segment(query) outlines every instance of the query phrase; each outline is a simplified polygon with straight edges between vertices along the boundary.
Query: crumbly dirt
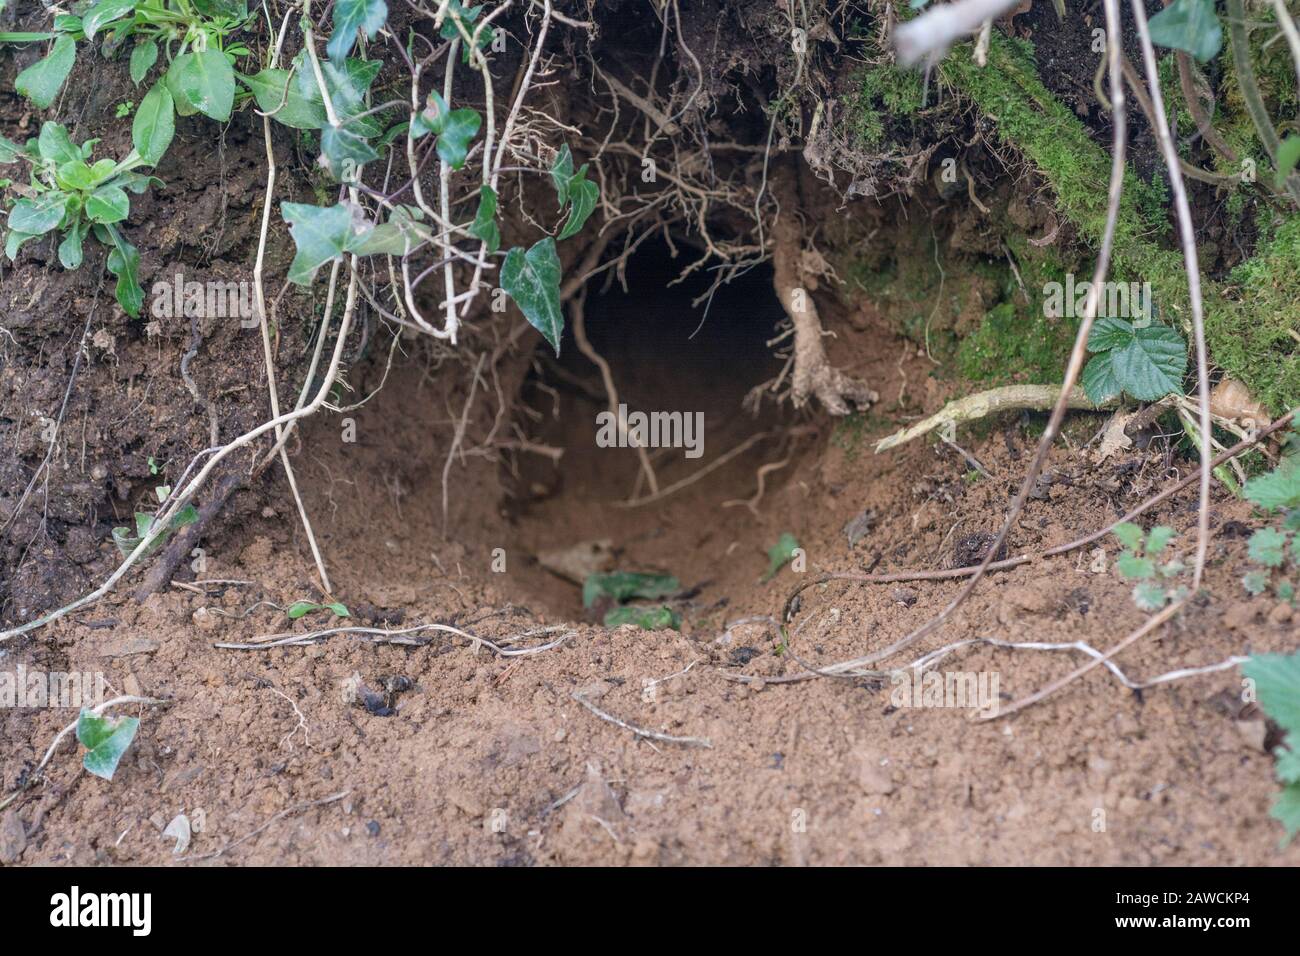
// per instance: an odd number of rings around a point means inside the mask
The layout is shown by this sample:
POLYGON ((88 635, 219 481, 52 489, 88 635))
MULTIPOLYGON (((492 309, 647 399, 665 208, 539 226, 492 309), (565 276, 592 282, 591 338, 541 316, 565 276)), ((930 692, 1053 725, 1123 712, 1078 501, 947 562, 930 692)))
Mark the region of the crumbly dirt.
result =
MULTIPOLYGON (((754 510, 722 504, 755 493, 755 471, 780 449, 762 444, 659 505, 631 511, 613 506, 636 473, 631 450, 602 449, 629 481, 595 484, 582 462, 564 462, 573 480, 520 515, 503 503, 508 465, 477 454, 451 464, 455 506, 443 535, 440 486, 447 434, 412 412, 428 379, 404 365, 357 415, 357 444, 328 439, 337 422, 309 428, 299 459, 303 484, 342 597, 363 622, 445 622, 496 642, 553 623, 570 636, 561 646, 529 657, 501 658, 461 637, 436 632, 418 646, 375 645, 343 635, 313 646, 238 651, 212 647, 285 629, 284 604, 311 594, 310 563, 286 499, 222 539, 205 576, 251 583, 157 594, 141 606, 117 597, 38 638, 6 648, 6 665, 104 671, 116 689, 168 698, 171 707, 146 710, 138 740, 111 785, 80 772, 71 746, 60 752, 45 780, 7 812, 22 822, 21 850, 8 862, 170 864, 174 855, 159 829, 179 811, 206 821, 189 853, 210 854, 265 826, 217 861, 248 864, 474 863, 1297 864, 1300 849, 1278 850, 1279 827, 1266 815, 1275 789, 1270 756, 1258 749, 1259 713, 1241 708, 1239 672, 1228 670, 1133 693, 1099 668, 1043 703, 1010 718, 979 722, 966 710, 892 707, 891 688, 840 680, 741 686, 723 675, 774 676, 798 670, 762 623, 725 629, 725 622, 777 612, 799 577, 789 567, 765 582, 766 547, 791 530, 808 553, 808 570, 943 568, 956 562, 973 534, 993 531, 1027 462, 1034 418, 1004 420, 968 447, 993 477, 972 482, 960 457, 924 442, 878 457, 868 444, 906 416, 939 407, 946 393, 914 346, 879 332, 839 336, 831 357, 882 392, 877 416, 831 432, 819 419, 787 466, 772 473, 754 510), (683 632, 604 628, 582 619, 576 587, 530 564, 544 526, 554 546, 610 537, 622 566, 672 569, 691 592, 680 603, 683 632), (596 717, 572 699, 574 692, 636 727, 710 740, 710 749, 646 740, 596 717), (853 549, 842 527, 865 509, 876 517, 853 549), (357 678, 392 708, 361 706, 347 685, 357 678), (506 572, 492 573, 492 548, 506 549, 506 572), (304 804, 346 791, 342 800, 294 812, 304 804)), ((967 637, 1109 645, 1141 621, 1125 583, 1086 551, 992 575, 945 630, 917 647, 914 654, 967 637)), ((1119 660, 1132 678, 1295 645, 1296 626, 1270 605, 1240 596, 1246 507, 1216 499, 1207 599, 1119 660)), ((1032 551, 1083 535, 1189 466, 1157 446, 1097 465, 1076 449, 1101 423, 1079 415, 1012 537, 1011 552, 1032 551)), ((826 664, 883 646, 938 611, 960 585, 950 581, 888 586, 828 584, 804 593, 796 654, 826 664)), ((1076 654, 981 648, 959 651, 942 669, 997 672, 1003 704, 1033 691, 1081 662, 1076 654)), ((69 713, 4 712, 3 789, 18 785, 69 713)), ((1176 546, 1191 550, 1196 503, 1184 494, 1149 516, 1184 531, 1176 546)), ((665 464, 662 479, 688 474, 731 446, 720 438, 699 461, 665 464)), ((496 408, 484 401, 466 434, 490 427, 496 408)), ((293 631, 329 625, 323 613, 296 622, 293 631)), ((431 417, 458 417, 459 403, 431 417)))

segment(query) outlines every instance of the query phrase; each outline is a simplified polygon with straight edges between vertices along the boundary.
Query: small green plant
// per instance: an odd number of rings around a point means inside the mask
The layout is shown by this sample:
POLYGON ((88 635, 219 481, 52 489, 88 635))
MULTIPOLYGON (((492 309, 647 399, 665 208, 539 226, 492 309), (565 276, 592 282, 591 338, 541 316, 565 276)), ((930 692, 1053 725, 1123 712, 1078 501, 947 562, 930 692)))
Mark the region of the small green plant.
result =
POLYGON ((654 607, 627 605, 628 601, 639 599, 654 600, 666 597, 680 590, 681 586, 678 579, 670 575, 651 573, 617 571, 590 575, 583 584, 583 607, 590 610, 601 601, 612 601, 615 605, 604 614, 603 623, 609 628, 628 623, 636 624, 644 629, 680 628, 681 617, 670 608, 663 606, 654 607))
POLYGON ((1094 354, 1082 371, 1081 382, 1090 400, 1099 405, 1124 393, 1140 401, 1155 401, 1171 393, 1183 393, 1182 381, 1187 369, 1187 349, 1185 340, 1175 329, 1149 320, 1131 322, 1125 319, 1108 317, 1099 319, 1092 329, 1087 342, 1088 351, 1094 354))
POLYGON ((348 608, 341 602, 322 604, 306 600, 297 600, 287 608, 287 616, 292 620, 296 620, 308 614, 323 610, 330 610, 339 618, 346 618, 351 616, 348 608))
POLYGON ((1292 432, 1282 458, 1276 469, 1247 481, 1243 491, 1246 498, 1267 512, 1281 512, 1275 524, 1257 529, 1248 541, 1248 559, 1258 566, 1243 577, 1243 585, 1250 594, 1259 595, 1271 590, 1279 600, 1295 605, 1297 601, 1296 585, 1287 574, 1300 572, 1300 522, 1300 433, 1292 432))
MULTIPOLYGON (((136 527, 134 533, 128 527, 117 527, 112 530, 112 539, 124 557, 129 556, 154 527, 155 515, 147 512, 137 511, 134 515, 136 527)), ((174 515, 161 535, 155 539, 146 551, 146 556, 157 550, 174 532, 187 525, 194 523, 198 518, 198 512, 193 505, 187 505, 174 515)), ((171 486, 163 485, 155 488, 155 495, 160 505, 166 501, 171 492, 171 486)))
POLYGON ((773 547, 768 550, 769 562, 769 567, 762 579, 765 582, 771 580, 784 566, 792 561, 799 548, 798 541, 792 533, 784 532, 773 547))
POLYGON ((1180 600, 1187 595, 1187 588, 1174 582, 1185 569, 1184 563, 1176 558, 1160 563, 1161 558, 1176 535, 1175 529, 1165 526, 1156 526, 1146 533, 1137 525, 1125 522, 1116 526, 1112 531, 1124 547, 1117 561, 1117 568, 1124 579, 1136 582, 1132 594, 1135 603, 1139 609, 1150 612, 1159 610, 1172 601, 1180 600))
POLYGON ((138 279, 140 253, 123 235, 119 225, 128 217, 130 200, 126 192, 142 193, 153 179, 134 170, 147 163, 135 149, 120 162, 105 158, 89 163, 96 140, 74 145, 63 124, 43 122, 39 135, 22 147, 0 137, 0 165, 24 160, 31 165, 29 185, 12 189, 21 194, 8 213, 5 253, 12 262, 25 242, 57 230, 62 236, 57 253, 64 268, 75 269, 82 264, 86 237, 92 235, 110 250, 106 267, 117 277, 116 297, 125 312, 138 317, 143 303, 143 291, 138 279))
POLYGON ((111 782, 122 757, 134 739, 141 721, 134 717, 112 717, 98 716, 88 709, 83 709, 80 714, 76 730, 77 739, 86 750, 83 759, 83 766, 89 773, 111 782))
POLYGON ((1271 810, 1271 815, 1281 822, 1286 831, 1283 841, 1284 846, 1300 831, 1300 652, 1289 655, 1274 654, 1254 655, 1242 667, 1242 674, 1254 683, 1259 704, 1267 714, 1284 732, 1283 745, 1275 749, 1276 764, 1275 773, 1282 788, 1271 810))

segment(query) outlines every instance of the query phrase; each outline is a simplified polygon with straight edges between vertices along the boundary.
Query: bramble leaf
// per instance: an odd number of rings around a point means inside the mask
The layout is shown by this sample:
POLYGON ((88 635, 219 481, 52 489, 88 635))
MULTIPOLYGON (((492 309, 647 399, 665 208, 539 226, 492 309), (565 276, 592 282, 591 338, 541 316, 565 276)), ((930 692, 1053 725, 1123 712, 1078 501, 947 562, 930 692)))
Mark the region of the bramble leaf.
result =
POLYGON ((89 773, 111 782, 122 757, 135 737, 139 726, 139 719, 134 717, 115 718, 94 716, 88 709, 82 709, 77 725, 77 738, 87 751, 83 758, 83 766, 89 773))
POLYGON ((1251 560, 1266 567, 1274 568, 1281 567, 1285 560, 1285 546, 1287 542, 1287 535, 1273 528, 1266 527, 1255 530, 1248 543, 1248 554, 1251 560))
POLYGON ((680 590, 680 583, 677 578, 665 574, 617 571, 593 574, 587 577, 583 586, 583 606, 589 610, 600 597, 609 597, 619 604, 635 598, 652 599, 663 598, 680 590))

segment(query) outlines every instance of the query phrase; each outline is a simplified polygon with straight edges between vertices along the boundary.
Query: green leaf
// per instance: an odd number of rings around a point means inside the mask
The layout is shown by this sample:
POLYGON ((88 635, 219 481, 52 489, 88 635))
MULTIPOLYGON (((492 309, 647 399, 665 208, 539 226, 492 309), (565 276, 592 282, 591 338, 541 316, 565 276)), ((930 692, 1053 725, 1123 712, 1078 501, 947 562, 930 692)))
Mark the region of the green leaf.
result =
POLYGON ((1241 667, 1243 675, 1254 682, 1258 701, 1266 712, 1282 729, 1290 734, 1300 735, 1300 651, 1289 655, 1275 654, 1264 654, 1254 655, 1241 667))
POLYGON ((10 229, 5 238, 5 254, 11 262, 15 260, 22 245, 28 241, 38 237, 31 234, 25 233, 10 229))
POLYGON ((1148 556, 1155 557, 1161 554, 1173 539, 1177 533, 1172 527, 1160 525, 1151 529, 1146 540, 1145 552, 1148 556))
POLYGON ((585 164, 568 184, 568 194, 571 205, 569 216, 557 239, 562 241, 576 234, 582 227, 595 208, 599 195, 599 188, 596 183, 586 180, 587 165, 585 164))
POLYGON ((273 113, 272 119, 286 126, 297 129, 321 129, 328 125, 326 113, 318 90, 313 86, 314 96, 305 96, 297 84, 289 84, 290 74, 287 70, 267 68, 251 76, 239 77, 253 94, 259 109, 266 113, 273 113))
POLYGON ((1146 536, 1140 526, 1129 522, 1124 522, 1117 525, 1112 529, 1112 533, 1117 537, 1125 548, 1132 552, 1139 551, 1146 536))
POLYGON ((342 60, 350 52, 355 42, 358 29, 364 30, 368 39, 372 39, 387 21, 388 12, 385 0, 336 0, 333 15, 334 30, 327 46, 327 53, 332 60, 342 60))
POLYGON ((1300 161, 1300 136, 1292 134, 1280 143, 1277 153, 1277 162, 1276 185, 1279 189, 1283 188, 1285 181, 1300 161))
POLYGON ((167 86, 173 97, 177 112, 184 116, 198 112, 220 122, 226 122, 230 118, 235 89, 235 78, 232 66, 224 53, 214 47, 205 50, 184 53, 174 59, 166 75, 167 86))
POLYGON ((372 227, 367 225, 358 230, 355 222, 345 244, 346 251, 362 256, 382 254, 404 256, 431 237, 431 230, 419 220, 422 214, 416 207, 398 206, 391 214, 388 222, 372 227))
POLYGON ((568 203, 568 188, 574 174, 574 170, 571 152, 567 144, 563 144, 558 151, 550 169, 551 178, 557 193, 559 208, 563 208, 568 203))
POLYGON ((1090 332, 1086 347, 1091 353, 1103 352, 1127 344, 1133 333, 1132 323, 1122 318, 1110 317, 1103 317, 1096 320, 1090 332))
POLYGON ((300 600, 294 602, 287 610, 288 617, 292 620, 296 620, 304 616, 309 613, 323 609, 321 604, 304 600, 300 600))
POLYGON ((350 617, 349 609, 341 602, 334 602, 324 605, 325 608, 332 611, 338 617, 350 617))
POLYGON ((1154 562, 1147 558, 1138 556, 1130 552, 1123 552, 1117 560, 1117 567, 1120 573, 1125 579, 1138 580, 1153 578, 1155 574, 1154 562))
POLYGON ((1154 401, 1174 392, 1182 393, 1182 380, 1187 368, 1186 344, 1178 332, 1166 326, 1153 324, 1142 328, 1135 328, 1129 344, 1110 351, 1115 376, 1129 395, 1141 401, 1154 401))
POLYGON ((22 147, 0 135, 0 165, 16 162, 26 152, 22 147))
POLYGON ((504 290, 517 304, 530 324, 539 330, 558 356, 564 322, 560 301, 561 265, 553 238, 548 237, 535 244, 525 253, 520 246, 510 250, 501 269, 501 283, 504 290))
POLYGON ((482 121, 480 115, 474 110, 465 108, 452 110, 441 95, 436 90, 430 92, 425 109, 415 117, 413 136, 417 139, 426 133, 432 133, 438 137, 436 148, 440 159, 455 170, 463 165, 467 155, 469 143, 478 132, 482 121))
POLYGON ((136 150, 146 165, 155 166, 167 150, 174 136, 174 100, 165 84, 160 80, 154 84, 142 100, 133 121, 132 138, 136 150))
POLYGON ((35 199, 20 198, 15 203, 8 216, 8 226, 10 230, 31 235, 42 235, 57 227, 63 220, 69 200, 68 195, 57 191, 50 191, 40 195, 35 199))
POLYGON ((129 62, 129 72, 132 82, 138 86, 155 63, 158 57, 158 46, 154 40, 150 39, 139 43, 132 49, 129 62))
POLYGON ((681 619, 675 611, 665 606, 651 607, 623 606, 610 609, 603 618, 603 622, 606 627, 612 628, 627 624, 632 624, 646 630, 680 629, 681 619))
POLYGON ((81 26, 87 40, 91 40, 102 26, 134 13, 137 0, 98 0, 83 16, 81 26))
POLYGON ((497 196, 493 188, 485 184, 481 188, 479 202, 474 221, 469 228, 470 234, 486 243, 488 252, 495 254, 500 247, 500 232, 495 220, 497 208, 497 196))
POLYGON ((75 41, 67 34, 60 34, 55 40, 48 55, 19 74, 14 83, 15 91, 31 100, 39 109, 46 109, 52 104, 72 68, 75 58, 75 41))
POLYGON ((1285 561, 1285 548, 1288 536, 1275 529, 1266 527, 1256 530, 1248 541, 1248 555, 1252 561, 1270 568, 1281 567, 1285 561))
POLYGON ((1270 510, 1281 508, 1300 508, 1300 457, 1290 456, 1281 461, 1276 469, 1271 472, 1248 480, 1244 488, 1245 497, 1260 507, 1270 510))
POLYGON ((1214 10, 1214 0, 1175 0, 1172 4, 1151 17, 1149 24, 1150 37, 1154 44, 1187 52, 1203 63, 1212 59, 1219 53, 1222 43, 1222 29, 1214 10))
POLYGON ((95 228, 97 236, 107 235, 111 250, 107 260, 107 267, 111 273, 117 277, 115 292, 117 300, 126 313, 134 318, 138 317, 143 303, 143 291, 138 280, 140 257, 138 250, 122 236, 121 231, 113 224, 96 224, 95 228))
POLYGON ((1088 398, 1095 404, 1099 405, 1118 397, 1124 389, 1115 373, 1112 354, 1107 351, 1092 356, 1085 366, 1081 375, 1081 383, 1088 398))
POLYGON ((1300 784, 1294 783, 1280 790, 1269 813, 1282 824, 1287 834, 1286 842, 1292 839, 1300 829, 1300 784))
POLYGON ((1268 572, 1258 570, 1254 570, 1243 576, 1242 581, 1245 590, 1252 595, 1256 596, 1265 592, 1268 588, 1270 580, 1268 572))
POLYGON ((663 598, 680 590, 681 585, 677 578, 670 575, 650 573, 615 571, 617 572, 591 574, 583 583, 583 600, 584 608, 590 609, 600 597, 606 597, 620 603, 636 598, 653 599, 663 598))
POLYGON ((356 127, 345 125, 337 127, 327 125, 321 132, 321 153, 325 160, 332 175, 337 179, 341 180, 354 178, 359 167, 379 158, 379 153, 371 146, 363 132, 356 127))
POLYGON ((769 568, 763 578, 764 582, 774 577, 779 570, 793 559, 794 553, 799 547, 797 540, 791 532, 783 532, 773 547, 768 550, 769 560, 769 568))
POLYGON ((88 223, 80 222, 73 225, 65 234, 63 239, 58 248, 58 255, 61 263, 65 269, 72 270, 78 269, 82 265, 84 239, 89 227, 88 223))
POLYGON ((296 253, 288 272, 288 280, 299 285, 309 285, 320 266, 343 254, 347 246, 351 225, 351 211, 342 202, 332 207, 319 207, 306 204, 281 202, 281 214, 288 224, 296 246, 296 253))
POLYGON ((111 718, 94 716, 89 710, 83 709, 80 714, 76 730, 78 741, 88 750, 83 759, 83 767, 91 774, 111 781, 122 757, 134 739, 139 726, 139 719, 132 717, 111 718))
POLYGON ((57 166, 84 160, 83 151, 72 142, 66 128, 61 124, 46 120, 42 125, 37 142, 41 159, 52 162, 57 166))
POLYGON ((105 224, 119 222, 125 219, 129 212, 129 199, 123 189, 115 185, 107 185, 99 188, 87 199, 85 209, 87 217, 93 222, 105 224))
POLYGON ((1132 592, 1132 596, 1135 604, 1139 609, 1148 612, 1156 611, 1164 607, 1169 598, 1169 594, 1165 587, 1153 581, 1143 581, 1135 586, 1132 592))

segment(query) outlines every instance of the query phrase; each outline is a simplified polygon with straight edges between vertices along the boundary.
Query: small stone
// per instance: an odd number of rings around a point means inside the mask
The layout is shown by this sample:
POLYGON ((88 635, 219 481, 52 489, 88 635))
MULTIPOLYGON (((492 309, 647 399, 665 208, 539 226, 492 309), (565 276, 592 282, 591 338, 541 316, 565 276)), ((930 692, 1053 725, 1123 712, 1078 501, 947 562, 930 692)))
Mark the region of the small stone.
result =
POLYGON ((556 729, 554 736, 554 741, 558 743, 563 742, 567 736, 567 730, 563 728, 556 729))
POLYGON ((1234 631, 1247 626, 1256 620, 1260 612, 1260 605, 1255 602, 1238 602, 1227 609, 1224 613, 1222 619, 1224 627, 1230 631, 1234 631))
POLYGON ((1261 752, 1266 752, 1266 739, 1267 729, 1266 722, 1260 718, 1255 720, 1239 720, 1234 722, 1236 729, 1242 740, 1249 748, 1261 752))
POLYGON ((192 622, 201 629, 207 631, 212 631, 217 629, 222 625, 219 616, 206 607, 200 607, 192 613, 192 622))
POLYGON ((875 754, 865 753, 860 755, 858 781, 864 792, 870 795, 888 795, 894 791, 894 786, 891 774, 887 766, 875 754))
POLYGON ((890 599, 899 604, 906 607, 911 607, 917 602, 918 598, 917 592, 911 589, 902 587, 892 589, 889 593, 890 599))
POLYGON ((1293 614, 1293 610, 1289 604, 1285 602, 1279 602, 1270 612, 1268 616, 1269 622, 1275 625, 1282 625, 1292 620, 1293 614))
POLYGON ((27 842, 25 827, 15 808, 5 814, 0 820, 0 864, 9 865, 16 863, 26 848, 27 842))

